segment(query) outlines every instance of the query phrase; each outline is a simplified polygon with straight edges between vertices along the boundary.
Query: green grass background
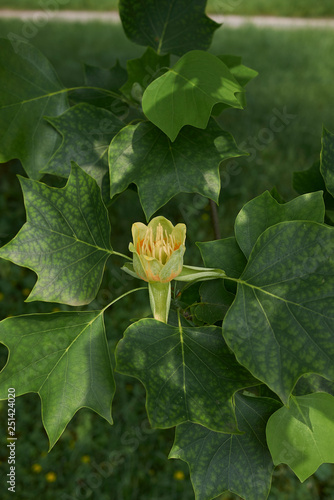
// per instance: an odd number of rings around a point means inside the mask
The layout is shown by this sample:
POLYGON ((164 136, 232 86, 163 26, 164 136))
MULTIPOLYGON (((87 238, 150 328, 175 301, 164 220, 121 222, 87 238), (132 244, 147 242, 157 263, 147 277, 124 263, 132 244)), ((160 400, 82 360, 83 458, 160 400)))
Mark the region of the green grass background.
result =
MULTIPOLYGON (((266 15, 289 16, 322 17, 329 17, 334 16, 334 5, 332 0, 323 0, 319 1, 309 0, 227 0, 208 0, 208 12, 213 12, 225 14, 244 15, 266 15)), ((53 10, 57 9, 82 10, 89 10, 104 11, 117 9, 118 1, 114 0, 87 0, 48 0, 0 0, 0 8, 31 9, 48 9, 53 10)))
MULTIPOLYGON (((235 30, 223 28, 216 33, 212 49, 214 53, 242 55, 244 63, 259 71, 259 76, 248 86, 248 106, 245 111, 229 110, 219 118, 222 126, 233 133, 239 144, 245 143, 246 150, 255 139, 260 146, 253 160, 238 160, 239 174, 232 175, 227 163, 222 168, 223 187, 219 212, 223 237, 232 235, 234 217, 245 202, 275 185, 287 199, 294 196, 291 184, 291 172, 309 167, 319 156, 322 122, 334 132, 333 31, 320 30, 283 31, 245 27, 235 30), (283 130, 274 134, 270 143, 264 145, 263 140, 276 110, 281 111, 285 109, 296 117, 283 130)), ((100 500, 194 500, 186 464, 180 461, 166 459, 173 441, 173 430, 146 433, 145 393, 140 383, 128 377, 117 376, 118 387, 113 410, 115 425, 111 427, 93 412, 80 410, 50 454, 46 453, 47 439, 41 423, 39 397, 32 394, 17 398, 17 498, 55 500, 90 498, 100 500), (113 470, 106 465, 112 450, 119 453, 113 457, 113 470), (48 483, 46 477, 47 472, 56 473, 56 481, 48 483), (42 466, 40 473, 31 470, 34 463, 42 466), (184 480, 173 477, 177 471, 184 473, 184 480)), ((145 50, 126 40, 120 26, 92 23, 87 25, 50 23, 30 39, 52 61, 65 85, 79 85, 82 81, 82 62, 108 67, 113 65, 117 57, 124 65, 127 58, 137 57, 145 50)), ((67 308, 56 304, 22 303, 35 281, 35 274, 1 260, 0 275, 0 317, 27 312, 43 312, 67 308)), ((286 467, 277 467, 269 500, 307 500, 334 499, 333 466, 323 465, 316 474, 302 485, 286 467)), ((201 263, 193 242, 213 238, 208 218, 208 203, 193 195, 179 195, 162 210, 164 216, 185 219, 188 227, 187 262, 195 265, 201 263)), ((16 162, 0 166, 0 239, 2 244, 10 239, 25 221, 24 209, 15 174, 22 171, 16 162)), ((111 208, 112 240, 119 251, 127 253, 131 225, 141 212, 136 194, 128 190, 111 208)), ((138 294, 119 303, 106 314, 107 333, 111 349, 121 337, 131 318, 136 318, 149 313, 147 297, 138 294)), ((124 292, 128 286, 109 264, 98 297, 88 308, 102 307, 114 297, 124 292)), ((1 498, 6 500, 14 497, 3 487, 8 469, 5 430, 0 434, 0 450, 1 498)), ((10 33, 22 36, 28 25, 18 21, 0 21, 0 36, 5 37, 10 33)), ((7 402, 0 402, 0 422, 6 422, 7 402)), ((224 499, 236 499, 234 495, 223 495, 224 499)), ((4 363, 7 351, 3 347, 2 358, 4 363)))

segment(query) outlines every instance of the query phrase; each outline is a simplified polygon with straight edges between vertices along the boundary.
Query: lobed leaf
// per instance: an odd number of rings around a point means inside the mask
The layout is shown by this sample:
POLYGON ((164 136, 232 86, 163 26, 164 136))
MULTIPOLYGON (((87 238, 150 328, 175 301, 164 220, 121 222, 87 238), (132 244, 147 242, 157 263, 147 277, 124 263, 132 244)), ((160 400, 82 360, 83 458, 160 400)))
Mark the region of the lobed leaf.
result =
POLYGON ((8 387, 14 387, 17 396, 31 392, 38 393, 41 399, 43 424, 48 435, 51 449, 59 438, 74 414, 82 407, 87 407, 96 412, 112 424, 111 411, 111 404, 115 390, 113 374, 101 311, 82 311, 78 312, 61 312, 46 314, 34 314, 8 318, 0 322, 0 340, 9 350, 8 362, 0 374, 0 399, 8 399, 8 387))
MULTIPOLYGON (((127 72, 120 64, 117 59, 115 65, 110 68, 104 68, 83 64, 84 76, 84 82, 83 86, 74 88, 69 96, 71 106, 84 103, 110 111, 120 119, 125 120, 132 114, 128 104, 125 100, 120 91, 120 87, 127 81, 127 72)), ((130 116, 130 120, 134 118, 130 116)))
POLYGON ((204 131, 199 131, 191 127, 186 127, 180 134, 175 142, 171 143, 164 133, 151 123, 144 122, 124 127, 111 142, 109 150, 110 188, 110 198, 125 190, 131 182, 137 184, 140 201, 147 219, 174 196, 181 192, 197 192, 218 202, 220 188, 219 165, 222 160, 243 155, 244 153, 238 149, 232 136, 220 128, 213 119, 209 121, 208 128, 204 131), (210 147, 210 156, 206 153, 210 147))
POLYGON ((65 187, 60 190, 35 181, 20 177, 27 211, 27 221, 16 236, 0 250, 0 257, 35 271, 39 277, 27 301, 37 300, 64 303, 71 305, 82 305, 91 302, 95 297, 101 282, 105 263, 112 251, 110 244, 110 226, 107 211, 101 198, 101 193, 94 179, 73 163, 71 174, 65 187))
POLYGON ((160 53, 171 53, 180 56, 192 49, 200 49, 205 50, 209 48, 214 31, 221 26, 205 15, 206 0, 152 0, 148 2, 144 0, 119 0, 119 12, 126 36, 132 41, 140 45, 150 46, 160 53))
POLYGON ((234 393, 241 388, 257 385, 258 381, 236 362, 234 356, 227 347, 222 337, 220 327, 199 327, 173 326, 151 319, 143 319, 130 326, 124 333, 124 337, 119 343, 116 350, 117 371, 137 378, 142 381, 147 393, 147 411, 152 427, 168 428, 189 420, 204 425, 213 430, 225 432, 238 432, 232 400, 234 393))
MULTIPOLYGON (((62 135, 62 143, 43 169, 43 173, 48 173, 64 177, 68 177, 71 170, 71 161, 76 161, 84 171, 94 178, 101 189, 108 184, 108 151, 109 145, 112 139, 123 127, 124 123, 111 112, 85 103, 74 106, 58 117, 46 117, 46 120, 62 135)), ((109 199, 109 186, 106 189, 109 199)))
POLYGON ((136 102, 141 102, 142 95, 147 86, 156 78, 168 69, 170 63, 170 59, 169 55, 160 56, 149 46, 140 58, 129 60, 127 62, 127 67, 128 79, 120 89, 127 98, 136 102))
POLYGON ((147 87, 143 95, 142 103, 143 111, 147 118, 164 132, 173 142, 184 125, 190 125, 202 129, 206 129, 214 104, 223 103, 235 108, 242 108, 243 106, 240 101, 240 93, 244 92, 243 87, 239 84, 225 64, 217 57, 207 52, 192 50, 186 54, 171 68, 166 73, 155 80, 147 87))
POLYGON ((251 252, 259 236, 269 227, 284 221, 295 220, 309 220, 321 223, 324 223, 325 209, 322 191, 306 194, 298 197, 287 203, 280 204, 267 191, 250 201, 241 209, 235 220, 235 236, 239 246, 248 259, 251 252))
POLYGON ((235 397, 235 404, 238 426, 243 433, 242 435, 218 433, 193 423, 187 423, 177 426, 174 445, 168 458, 179 458, 187 462, 190 468, 191 478, 197 500, 211 500, 226 491, 234 493, 247 500, 267 500, 271 484, 271 478, 274 467, 266 442, 265 431, 266 423, 269 417, 281 405, 273 399, 251 397, 238 394, 235 397))
POLYGON ((282 407, 269 418, 266 431, 268 445, 275 465, 286 462, 302 482, 315 472, 322 463, 334 463, 334 397, 326 393, 316 393, 303 396, 292 396, 289 402, 289 407, 282 407))
MULTIPOLYGON (((219 55, 218 58, 227 66, 231 73, 239 84, 244 88, 250 81, 258 75, 257 71, 254 70, 242 64, 242 58, 238 56, 228 55, 219 55)), ((222 111, 230 107, 230 105, 222 103, 217 103, 214 107, 212 111, 212 115, 216 116, 221 114, 222 111)), ((246 104, 246 99, 244 91, 243 93, 237 94, 236 95, 242 107, 245 108, 247 103, 246 104)))
POLYGON ((5 162, 15 158, 20 160, 29 177, 36 179, 41 179, 41 171, 52 155, 59 142, 59 134, 43 120, 44 115, 58 115, 62 113, 68 108, 66 91, 48 60, 33 46, 23 41, 16 40, 12 46, 9 40, 0 39, 0 162, 5 162))
POLYGON ((264 382, 286 403, 298 379, 306 373, 316 373, 334 381, 334 233, 332 228, 310 221, 289 221, 268 228, 258 239, 253 249, 246 267, 238 282, 237 295, 225 318, 223 325, 223 334, 226 341, 235 354, 239 362, 243 365, 256 377, 264 382))
POLYGON ((225 270, 227 276, 234 278, 239 278, 243 271, 247 263, 247 261, 237 242, 236 237, 231 237, 223 239, 207 242, 198 242, 196 243, 200 250, 203 261, 206 267, 212 267, 225 270))

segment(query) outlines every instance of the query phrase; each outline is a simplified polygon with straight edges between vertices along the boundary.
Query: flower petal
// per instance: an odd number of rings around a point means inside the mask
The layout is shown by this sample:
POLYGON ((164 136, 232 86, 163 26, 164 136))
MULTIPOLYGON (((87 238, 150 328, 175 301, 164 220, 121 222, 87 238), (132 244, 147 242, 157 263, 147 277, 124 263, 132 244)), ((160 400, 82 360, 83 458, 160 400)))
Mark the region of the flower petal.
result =
POLYGON ((178 250, 174 251, 172 255, 160 272, 160 282, 168 282, 172 280, 178 276, 181 272, 183 267, 183 257, 185 250, 185 246, 181 245, 178 250))

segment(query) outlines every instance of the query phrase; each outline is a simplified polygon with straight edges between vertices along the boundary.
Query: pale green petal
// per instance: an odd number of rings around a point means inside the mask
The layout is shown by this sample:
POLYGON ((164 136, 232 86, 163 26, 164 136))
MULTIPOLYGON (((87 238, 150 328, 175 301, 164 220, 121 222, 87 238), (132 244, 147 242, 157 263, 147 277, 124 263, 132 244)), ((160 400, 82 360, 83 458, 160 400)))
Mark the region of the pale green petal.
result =
POLYGON ((176 281, 183 281, 188 282, 200 280, 202 281, 215 279, 220 278, 224 278, 227 274, 222 270, 218 269, 189 266, 184 265, 181 273, 176 277, 176 281))
POLYGON ((184 245, 185 244, 186 234, 186 225, 181 223, 178 223, 173 229, 172 233, 171 233, 174 237, 176 242, 180 242, 184 245))
POLYGON ((140 222, 137 222, 132 225, 132 236, 134 245, 136 245, 139 238, 140 241, 143 240, 147 231, 147 226, 144 224, 140 222))
POLYGON ((140 261, 145 273, 146 278, 145 279, 150 282, 155 282, 160 281, 160 277, 159 276, 160 272, 163 267, 163 266, 157 259, 150 257, 145 256, 143 255, 139 255, 140 261))
POLYGON ((148 227, 152 227, 153 233, 153 237, 156 238, 156 229, 160 223, 164 231, 167 230, 167 234, 171 234, 174 228, 173 224, 167 219, 162 216, 158 216, 154 218, 149 222, 148 227))
POLYGON ((181 273, 183 266, 183 257, 185 250, 185 246, 181 245, 178 250, 175 251, 167 262, 163 267, 160 273, 160 282, 168 282, 177 277, 181 273))
POLYGON ((137 252, 134 252, 133 257, 133 267, 139 278, 143 279, 144 281, 148 281, 147 277, 146 276, 145 268, 143 267, 142 262, 137 252))

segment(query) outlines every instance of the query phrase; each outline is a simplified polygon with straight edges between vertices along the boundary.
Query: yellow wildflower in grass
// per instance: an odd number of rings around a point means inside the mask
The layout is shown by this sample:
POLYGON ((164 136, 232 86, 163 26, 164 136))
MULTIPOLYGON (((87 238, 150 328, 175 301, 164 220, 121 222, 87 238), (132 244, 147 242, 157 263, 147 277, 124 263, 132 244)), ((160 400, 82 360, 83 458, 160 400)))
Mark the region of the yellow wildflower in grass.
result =
POLYGON ((152 282, 168 283, 181 273, 183 265, 183 257, 185 250, 185 246, 186 228, 185 224, 178 224, 174 227, 170 221, 163 217, 159 216, 152 219, 148 225, 139 222, 133 224, 132 229, 133 243, 130 243, 129 249, 133 254, 133 263, 134 269, 138 276, 145 281, 152 282))
POLYGON ((52 483, 50 482, 55 482, 57 478, 57 477, 56 473, 51 471, 52 472, 49 472, 45 475, 46 481, 52 483))
POLYGON ((90 456, 88 455, 83 455, 81 458, 81 462, 86 463, 90 463, 90 456))
POLYGON ((179 470, 178 470, 176 471, 175 471, 173 476, 175 480, 183 480, 185 479, 185 475, 183 471, 179 470))
POLYGON ((34 473, 40 473, 42 469, 42 466, 40 464, 36 463, 34 463, 31 468, 34 473))

